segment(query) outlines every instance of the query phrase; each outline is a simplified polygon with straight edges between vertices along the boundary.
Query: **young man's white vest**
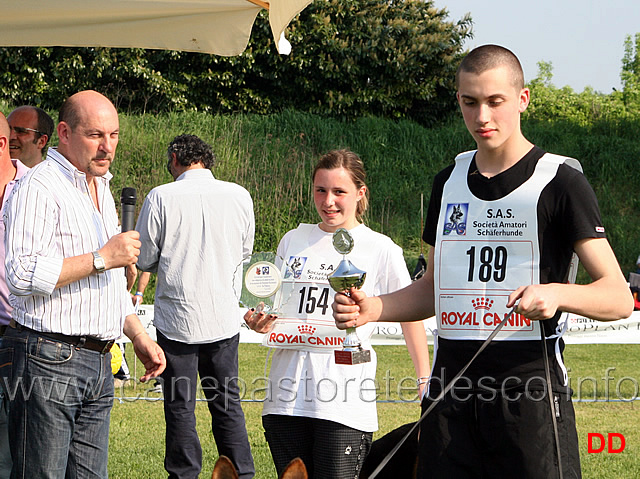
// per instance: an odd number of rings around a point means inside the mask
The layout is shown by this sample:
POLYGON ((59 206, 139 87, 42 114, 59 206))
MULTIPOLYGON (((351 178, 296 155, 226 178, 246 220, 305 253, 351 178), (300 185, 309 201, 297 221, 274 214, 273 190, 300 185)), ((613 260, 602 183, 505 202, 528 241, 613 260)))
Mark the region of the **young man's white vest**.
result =
MULTIPOLYGON (((532 176, 520 186, 503 198, 493 201, 484 201, 475 197, 470 191, 467 184, 468 169, 475 151, 459 154, 451 175, 445 184, 437 230, 434 271, 437 333, 441 338, 467 340, 485 340, 510 311, 506 306, 509 295, 519 287, 539 283, 540 250, 538 233, 537 206, 542 189, 555 177, 560 164, 565 163, 581 171, 580 164, 575 159, 546 154, 539 160, 532 176)), ((515 313, 497 336, 495 340, 540 340, 540 324, 515 313)), ((574 253, 568 281, 573 282, 577 271, 577 257, 574 253)), ((555 336, 562 335, 559 327, 555 336)))

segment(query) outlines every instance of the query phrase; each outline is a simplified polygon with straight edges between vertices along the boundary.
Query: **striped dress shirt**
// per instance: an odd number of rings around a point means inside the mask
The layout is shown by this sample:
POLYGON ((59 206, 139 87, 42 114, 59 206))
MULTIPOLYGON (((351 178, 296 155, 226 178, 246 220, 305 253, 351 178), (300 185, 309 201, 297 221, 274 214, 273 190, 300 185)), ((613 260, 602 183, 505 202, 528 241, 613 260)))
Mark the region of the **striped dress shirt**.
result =
POLYGON ((55 288, 62 269, 63 259, 89 253, 102 247, 110 237, 120 232, 119 223, 113 197, 109 189, 110 172, 103 177, 95 177, 100 208, 96 209, 91 198, 86 176, 53 148, 49 148, 46 160, 35 167, 23 177, 11 195, 5 208, 4 219, 6 225, 5 246, 6 250, 5 270, 15 322, 37 331, 60 333, 73 336, 91 336, 105 340, 121 337, 125 317, 134 312, 128 291, 123 267, 92 275, 59 288, 55 288))

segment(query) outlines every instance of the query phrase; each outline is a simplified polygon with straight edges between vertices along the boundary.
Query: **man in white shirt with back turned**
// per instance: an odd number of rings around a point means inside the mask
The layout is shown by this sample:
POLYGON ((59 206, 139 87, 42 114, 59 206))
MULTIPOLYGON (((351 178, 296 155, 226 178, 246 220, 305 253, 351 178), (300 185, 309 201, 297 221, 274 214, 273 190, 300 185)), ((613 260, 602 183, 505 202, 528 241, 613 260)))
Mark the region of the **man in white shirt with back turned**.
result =
POLYGON ((171 478, 190 479, 197 478, 201 470, 202 452, 196 429, 195 406, 198 373, 212 418, 212 430, 219 454, 230 458, 242 479, 254 477, 254 467, 237 385, 239 331, 243 320, 234 286, 240 279, 242 259, 252 252, 254 237, 254 219, 253 204, 250 194, 239 185, 215 179, 210 169, 216 158, 208 145, 195 135, 180 135, 171 142, 168 149, 168 168, 175 181, 155 188, 149 193, 142 207, 136 228, 140 233, 141 246, 138 267, 144 271, 157 272, 154 318, 158 341, 167 356, 167 369, 162 373, 166 427, 165 467, 171 478))

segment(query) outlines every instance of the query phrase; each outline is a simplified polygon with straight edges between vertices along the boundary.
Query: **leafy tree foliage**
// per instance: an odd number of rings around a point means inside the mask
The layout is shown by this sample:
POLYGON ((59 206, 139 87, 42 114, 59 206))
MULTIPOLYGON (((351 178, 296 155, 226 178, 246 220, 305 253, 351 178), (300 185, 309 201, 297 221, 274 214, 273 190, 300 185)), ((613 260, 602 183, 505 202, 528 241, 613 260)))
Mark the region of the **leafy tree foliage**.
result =
POLYGON ((329 0, 325 2, 315 2, 291 25, 289 36, 295 46, 290 58, 267 57, 273 66, 270 80, 275 89, 271 102, 279 107, 287 104, 301 110, 350 118, 370 114, 384 117, 411 118, 427 124, 454 108, 454 74, 458 64, 463 42, 469 37, 470 18, 466 17, 456 23, 448 22, 446 10, 437 10, 430 1, 413 0, 399 1, 375 0, 329 0), (287 92, 282 97, 277 92, 287 92))
POLYGON ((640 33, 635 33, 635 42, 630 35, 626 36, 624 44, 624 55, 622 61, 621 81, 623 86, 623 97, 625 104, 640 103, 640 33))
POLYGON ((617 91, 607 94, 597 92, 591 87, 587 87, 580 93, 576 92, 569 86, 558 88, 552 83, 553 73, 552 62, 538 61, 538 75, 528 83, 531 93, 531 102, 523 117, 538 122, 565 122, 574 123, 581 126, 587 126, 603 120, 615 122, 637 118, 640 111, 640 76, 636 77, 630 72, 625 75, 625 71, 631 72, 633 65, 633 55, 629 39, 627 39, 623 61, 623 72, 621 77, 624 87, 622 92, 617 91))
POLYGON ((170 59, 173 52, 156 52, 139 49, 79 48, 58 47, 54 48, 36 47, 0 48, 0 86, 4 99, 14 104, 34 104, 50 110, 56 110, 65 98, 75 92, 83 89, 92 88, 107 94, 121 107, 143 110, 151 104, 158 109, 168 109, 186 106, 187 99, 184 93, 187 88, 184 84, 173 82, 154 68, 158 55, 170 59))
POLYGON ((287 34, 294 48, 290 56, 280 56, 276 52, 265 12, 258 16, 247 51, 236 57, 223 57, 198 53, 133 49, 45 47, 0 48, 0 88, 5 99, 13 104, 30 103, 55 111, 69 94, 85 88, 97 89, 114 99, 118 106, 133 111, 164 111, 194 109, 219 113, 236 112, 266 113, 287 108, 346 118, 373 115, 392 118, 408 118, 427 124, 439 120, 454 108, 453 79, 464 41, 470 36, 471 19, 467 16, 457 22, 449 21, 446 10, 435 8, 431 0, 327 0, 313 3, 290 24, 287 34))

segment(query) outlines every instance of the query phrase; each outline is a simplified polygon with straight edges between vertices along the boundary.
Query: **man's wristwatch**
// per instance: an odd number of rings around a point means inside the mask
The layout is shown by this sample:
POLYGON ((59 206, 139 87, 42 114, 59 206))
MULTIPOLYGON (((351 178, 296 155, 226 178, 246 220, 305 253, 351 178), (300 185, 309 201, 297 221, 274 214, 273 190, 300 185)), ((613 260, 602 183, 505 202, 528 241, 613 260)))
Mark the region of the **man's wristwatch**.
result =
POLYGON ((100 273, 104 272, 106 268, 104 259, 97 251, 93 251, 95 252, 92 252, 93 256, 93 265, 97 272, 100 273))

